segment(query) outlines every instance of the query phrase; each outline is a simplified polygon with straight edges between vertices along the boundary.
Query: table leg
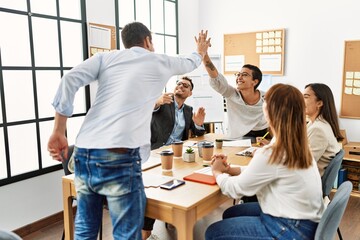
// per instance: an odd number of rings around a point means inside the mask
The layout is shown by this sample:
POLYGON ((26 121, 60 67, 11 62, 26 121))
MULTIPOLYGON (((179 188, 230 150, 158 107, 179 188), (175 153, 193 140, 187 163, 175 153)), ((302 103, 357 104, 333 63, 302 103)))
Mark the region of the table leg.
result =
POLYGON ((177 239, 180 240, 193 240, 193 229, 196 222, 196 209, 188 210, 190 211, 185 211, 178 209, 174 209, 173 212, 173 217, 174 221, 173 224, 176 228, 177 232, 177 239))
POLYGON ((65 181, 63 180, 62 184, 63 190, 63 194, 64 220, 64 226, 65 240, 73 240, 74 238, 74 231, 73 214, 72 203, 71 188, 71 184, 69 181, 65 181))

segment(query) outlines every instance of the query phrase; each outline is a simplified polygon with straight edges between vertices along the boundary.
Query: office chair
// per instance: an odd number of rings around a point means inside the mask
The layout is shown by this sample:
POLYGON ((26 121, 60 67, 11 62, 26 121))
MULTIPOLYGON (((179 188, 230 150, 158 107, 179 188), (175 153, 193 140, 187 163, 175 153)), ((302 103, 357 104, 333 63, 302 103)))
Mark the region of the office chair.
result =
MULTIPOLYGON (((326 168, 324 173, 322 177, 322 183, 323 197, 328 197, 330 200, 330 193, 333 187, 334 183, 335 180, 341 167, 342 161, 345 153, 343 149, 341 149, 330 162, 328 166, 326 168)), ((340 229, 339 228, 337 229, 338 235, 340 240, 343 240, 340 229)))
POLYGON ((326 168, 324 173, 322 177, 322 183, 323 197, 328 196, 329 196, 334 184, 336 178, 341 166, 343 158, 345 153, 343 149, 341 149, 330 162, 328 166, 326 168))
POLYGON ((338 229, 340 223, 346 207, 353 187, 351 181, 347 181, 342 183, 335 194, 333 199, 329 204, 322 217, 317 228, 315 235, 315 240, 325 240, 334 239, 336 233, 336 229, 338 229))
POLYGON ((21 238, 16 234, 13 232, 4 230, 0 230, 0 240, 19 240, 23 239, 21 238))
MULTIPOLYGON (((73 173, 69 170, 68 166, 69 162, 74 150, 74 145, 69 145, 68 150, 68 157, 63 160, 62 164, 64 171, 65 175, 69 175, 73 173)), ((101 223, 99 231, 99 239, 102 240, 102 221, 101 219, 101 223)), ((63 231, 62 240, 64 240, 65 236, 65 233, 63 229, 63 231)), ((73 198, 72 201, 77 199, 75 198, 73 198)))

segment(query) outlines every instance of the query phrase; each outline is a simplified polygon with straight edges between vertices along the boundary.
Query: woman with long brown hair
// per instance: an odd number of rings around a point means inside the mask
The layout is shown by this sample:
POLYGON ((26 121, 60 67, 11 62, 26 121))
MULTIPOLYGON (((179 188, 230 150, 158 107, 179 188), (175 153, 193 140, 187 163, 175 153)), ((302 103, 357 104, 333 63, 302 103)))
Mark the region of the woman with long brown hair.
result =
POLYGON ((224 194, 232 198, 239 198, 256 194, 259 202, 246 203, 233 206, 226 210, 223 215, 223 220, 213 224, 206 230, 206 239, 313 239, 316 229, 324 210, 320 175, 316 163, 313 159, 309 148, 306 128, 305 105, 302 93, 294 87, 286 84, 275 84, 265 95, 265 102, 263 106, 264 113, 274 137, 269 144, 255 152, 254 156, 247 168, 242 171, 238 168, 231 168, 226 162, 227 157, 221 154, 213 156, 212 170, 218 184, 224 194))
POLYGON ((313 83, 305 86, 304 94, 303 92, 306 108, 306 114, 308 117, 309 121, 307 125, 307 130, 309 141, 311 151, 317 163, 321 177, 323 174, 325 169, 328 165, 333 157, 340 151, 340 146, 338 142, 344 139, 340 132, 337 114, 333 96, 331 89, 327 85, 320 83, 313 83))

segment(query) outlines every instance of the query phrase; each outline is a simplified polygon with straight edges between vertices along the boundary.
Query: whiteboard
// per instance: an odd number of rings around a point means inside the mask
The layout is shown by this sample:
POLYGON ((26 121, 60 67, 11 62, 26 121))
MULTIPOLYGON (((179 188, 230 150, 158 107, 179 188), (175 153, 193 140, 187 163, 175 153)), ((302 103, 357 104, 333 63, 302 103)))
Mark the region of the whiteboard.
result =
MULTIPOLYGON (((188 76, 193 80, 194 88, 192 92, 192 96, 188 98, 185 103, 193 107, 195 112, 199 107, 204 107, 206 112, 205 121, 207 123, 220 122, 224 122, 224 101, 222 95, 217 92, 213 90, 209 83, 209 77, 205 68, 202 63, 199 67, 192 72, 179 76, 172 78, 168 83, 166 87, 166 92, 172 92, 175 87, 177 79, 181 79, 182 76, 188 76)), ((221 72, 221 55, 210 55, 212 62, 219 72, 221 72)))

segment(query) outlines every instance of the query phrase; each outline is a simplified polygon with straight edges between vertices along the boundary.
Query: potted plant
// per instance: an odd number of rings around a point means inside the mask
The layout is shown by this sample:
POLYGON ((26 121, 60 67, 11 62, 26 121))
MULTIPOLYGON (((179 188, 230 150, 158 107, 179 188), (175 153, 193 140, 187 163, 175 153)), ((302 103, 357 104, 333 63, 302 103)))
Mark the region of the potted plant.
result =
POLYGON ((190 145, 186 150, 183 155, 183 160, 186 162, 195 162, 195 154, 194 150, 190 145))

